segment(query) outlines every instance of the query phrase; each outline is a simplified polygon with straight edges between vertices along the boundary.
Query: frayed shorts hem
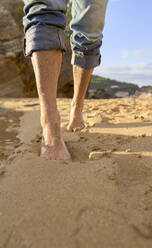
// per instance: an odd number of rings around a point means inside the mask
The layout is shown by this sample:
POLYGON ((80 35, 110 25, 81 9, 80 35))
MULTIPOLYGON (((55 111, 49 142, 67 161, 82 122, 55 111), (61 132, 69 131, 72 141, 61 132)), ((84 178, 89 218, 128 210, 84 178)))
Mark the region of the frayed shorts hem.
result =
POLYGON ((82 53, 78 54, 73 52, 71 62, 72 65, 76 65, 82 68, 87 69, 91 69, 96 67, 100 65, 101 61, 101 57, 100 53, 99 55, 87 55, 82 53))

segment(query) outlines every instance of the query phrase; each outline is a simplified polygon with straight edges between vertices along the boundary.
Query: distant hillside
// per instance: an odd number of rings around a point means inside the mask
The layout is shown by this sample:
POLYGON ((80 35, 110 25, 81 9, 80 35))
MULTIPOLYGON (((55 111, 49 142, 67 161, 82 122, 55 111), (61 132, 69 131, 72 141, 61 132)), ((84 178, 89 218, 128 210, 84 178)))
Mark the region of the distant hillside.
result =
POLYGON ((107 94, 111 97, 120 97, 116 95, 120 94, 120 92, 125 95, 129 94, 127 95, 129 96, 134 95, 141 92, 152 93, 152 86, 146 86, 140 87, 137 85, 132 83, 120 82, 116 80, 113 80, 95 75, 93 75, 88 89, 88 92, 92 92, 100 90, 104 91, 107 94))

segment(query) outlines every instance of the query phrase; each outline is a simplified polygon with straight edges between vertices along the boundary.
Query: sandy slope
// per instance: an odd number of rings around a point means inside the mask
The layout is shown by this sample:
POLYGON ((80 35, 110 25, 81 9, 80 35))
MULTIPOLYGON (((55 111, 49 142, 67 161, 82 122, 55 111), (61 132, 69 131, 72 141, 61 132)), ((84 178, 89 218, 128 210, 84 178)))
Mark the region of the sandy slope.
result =
MULTIPOLYGON (((39 107, 37 99, 0 99, 0 126, 1 132, 0 147, 1 166, 5 167, 0 169, 0 248, 99 248, 152 248, 152 242, 152 98, 142 99, 127 99, 93 100, 86 100, 84 114, 86 128, 78 133, 63 132, 64 139, 72 155, 73 163, 69 164, 55 161, 47 161, 39 157, 39 153, 41 138, 41 130, 39 120, 39 107)), ((69 107, 70 100, 64 99, 59 99, 58 104, 62 119, 62 127, 68 121, 69 107)))

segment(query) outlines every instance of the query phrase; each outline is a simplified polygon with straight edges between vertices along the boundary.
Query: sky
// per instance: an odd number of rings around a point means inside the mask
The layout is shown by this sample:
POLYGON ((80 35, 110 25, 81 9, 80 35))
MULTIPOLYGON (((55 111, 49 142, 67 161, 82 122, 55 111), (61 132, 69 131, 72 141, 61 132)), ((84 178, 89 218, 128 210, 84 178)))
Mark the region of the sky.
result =
POLYGON ((152 0, 109 0, 106 14, 105 25, 103 33, 104 37, 103 40, 103 44, 101 50, 102 57, 102 61, 101 65, 94 70, 94 74, 122 81, 135 83, 140 86, 147 85, 152 85, 152 0))

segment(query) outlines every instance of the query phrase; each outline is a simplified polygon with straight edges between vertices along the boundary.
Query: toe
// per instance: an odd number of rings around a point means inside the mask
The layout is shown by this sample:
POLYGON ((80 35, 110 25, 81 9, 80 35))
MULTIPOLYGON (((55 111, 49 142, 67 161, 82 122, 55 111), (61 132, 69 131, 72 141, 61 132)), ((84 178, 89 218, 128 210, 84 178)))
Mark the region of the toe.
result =
POLYGON ((85 126, 85 124, 84 123, 80 123, 82 124, 75 126, 77 125, 67 125, 66 130, 70 132, 74 132, 81 131, 85 126))

